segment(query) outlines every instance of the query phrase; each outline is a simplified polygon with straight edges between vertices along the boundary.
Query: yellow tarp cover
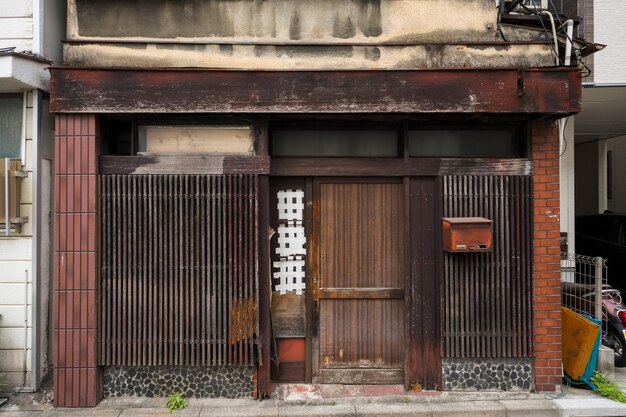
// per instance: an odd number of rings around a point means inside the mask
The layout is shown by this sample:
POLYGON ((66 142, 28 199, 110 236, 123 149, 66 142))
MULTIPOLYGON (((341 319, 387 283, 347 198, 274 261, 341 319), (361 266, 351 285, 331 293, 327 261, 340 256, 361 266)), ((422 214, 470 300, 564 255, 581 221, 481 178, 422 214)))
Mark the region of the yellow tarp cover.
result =
POLYGON ((562 306, 562 344, 563 366, 567 375, 574 380, 579 380, 584 373, 593 350, 594 345, 601 327, 568 308, 562 306))

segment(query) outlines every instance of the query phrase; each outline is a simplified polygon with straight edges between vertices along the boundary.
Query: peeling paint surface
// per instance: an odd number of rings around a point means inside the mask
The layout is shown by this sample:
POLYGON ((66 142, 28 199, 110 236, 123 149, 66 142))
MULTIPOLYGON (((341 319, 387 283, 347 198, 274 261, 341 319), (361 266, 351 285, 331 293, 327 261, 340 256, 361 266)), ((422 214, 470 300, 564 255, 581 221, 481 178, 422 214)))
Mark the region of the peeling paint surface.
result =
POLYGON ((98 0, 68 0, 68 40, 64 49, 64 64, 74 66, 174 67, 287 70, 364 69, 480 68, 509 67, 527 68, 553 66, 553 59, 543 31, 511 26, 502 27, 503 37, 497 28, 497 9, 491 0, 330 0, 211 0, 137 0, 133 2, 105 2, 98 0))
POLYGON ((104 2, 100 0, 68 0, 68 39, 93 38, 176 39, 181 38, 194 39, 231 40, 235 38, 242 40, 276 42, 291 40, 307 41, 334 40, 345 40, 378 42, 393 40, 412 42, 445 41, 486 41, 495 40, 497 12, 493 0, 452 0, 444 2, 437 0, 244 0, 237 1, 229 0, 139 0, 131 2, 104 2))
POLYGON ((503 47, 489 45, 479 48, 466 45, 429 45, 373 47, 361 46, 309 47, 305 46, 245 45, 229 45, 228 49, 220 45, 197 45, 193 48, 177 44, 142 45, 130 44, 65 44, 65 65, 78 66, 166 67, 182 67, 286 70, 303 69, 319 70, 328 69, 403 69, 483 67, 487 68, 508 67, 542 67, 554 65, 549 46, 544 44, 507 45, 503 47))

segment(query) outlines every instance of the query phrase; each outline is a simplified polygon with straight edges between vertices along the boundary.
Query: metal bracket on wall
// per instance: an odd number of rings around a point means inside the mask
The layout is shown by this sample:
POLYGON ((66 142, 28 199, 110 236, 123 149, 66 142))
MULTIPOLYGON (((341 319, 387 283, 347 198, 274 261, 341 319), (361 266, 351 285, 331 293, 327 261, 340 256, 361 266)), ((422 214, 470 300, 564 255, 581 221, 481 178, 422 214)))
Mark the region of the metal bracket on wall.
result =
POLYGON ((2 167, 0 174, 4 181, 0 181, 0 187, 2 190, 0 197, 4 203, 0 208, 1 217, 4 219, 3 223, 5 231, 5 236, 10 236, 12 230, 19 234, 22 223, 28 222, 28 217, 19 216, 20 210, 21 179, 27 177, 28 173, 20 170, 20 161, 13 161, 9 158, 4 158, 0 163, 2 167))
POLYGON ((522 70, 518 70, 517 75, 517 93, 518 97, 521 97, 525 95, 524 73, 524 71, 522 70))

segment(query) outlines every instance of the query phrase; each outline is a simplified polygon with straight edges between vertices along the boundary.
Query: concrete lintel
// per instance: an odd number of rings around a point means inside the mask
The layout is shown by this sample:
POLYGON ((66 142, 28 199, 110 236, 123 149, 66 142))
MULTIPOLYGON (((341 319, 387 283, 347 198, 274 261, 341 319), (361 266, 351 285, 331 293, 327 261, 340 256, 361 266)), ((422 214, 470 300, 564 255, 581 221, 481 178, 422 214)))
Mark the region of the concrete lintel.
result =
POLYGON ((31 89, 37 89, 49 91, 50 74, 46 69, 50 64, 49 62, 32 58, 18 54, 2 54, 0 57, 0 93, 19 92, 31 89))

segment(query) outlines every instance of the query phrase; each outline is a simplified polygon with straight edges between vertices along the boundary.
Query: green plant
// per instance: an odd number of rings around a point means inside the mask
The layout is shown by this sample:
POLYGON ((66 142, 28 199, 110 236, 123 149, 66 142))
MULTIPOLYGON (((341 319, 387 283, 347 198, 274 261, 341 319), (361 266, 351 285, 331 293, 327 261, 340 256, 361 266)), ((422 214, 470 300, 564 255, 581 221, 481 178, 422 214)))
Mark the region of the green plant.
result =
POLYGON ((188 406, 188 402, 181 391, 168 396, 165 404, 169 411, 170 414, 178 410, 186 408, 188 406))
POLYGON ((403 396, 403 400, 405 403, 409 403, 410 399, 409 396, 405 396, 407 395, 403 396))
POLYGON ((330 405, 333 406, 335 406, 337 404, 335 400, 331 400, 333 401, 330 401, 330 405))
POLYGON ((591 377, 591 381, 597 388, 598 394, 605 397, 618 402, 626 403, 626 393, 623 392, 619 386, 614 383, 610 381, 603 375, 599 371, 594 371, 594 375, 591 377))

